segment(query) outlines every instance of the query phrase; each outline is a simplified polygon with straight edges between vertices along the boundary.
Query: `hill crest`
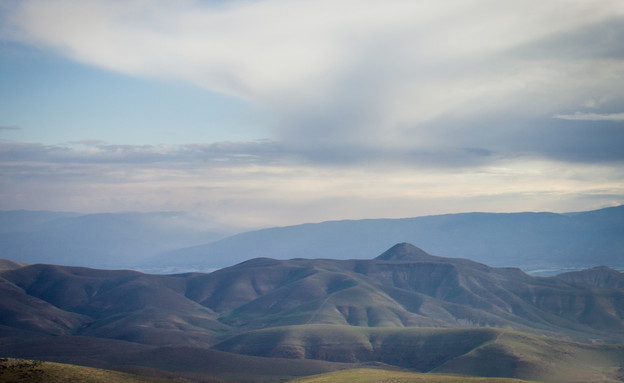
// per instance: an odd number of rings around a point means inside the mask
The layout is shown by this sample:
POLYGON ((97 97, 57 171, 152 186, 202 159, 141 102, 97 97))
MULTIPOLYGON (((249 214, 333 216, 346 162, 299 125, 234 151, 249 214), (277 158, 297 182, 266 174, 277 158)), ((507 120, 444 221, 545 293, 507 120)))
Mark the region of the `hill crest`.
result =
POLYGON ((407 242, 403 242, 395 245, 374 259, 376 260, 397 261, 414 261, 429 260, 433 259, 433 256, 421 249, 407 242))

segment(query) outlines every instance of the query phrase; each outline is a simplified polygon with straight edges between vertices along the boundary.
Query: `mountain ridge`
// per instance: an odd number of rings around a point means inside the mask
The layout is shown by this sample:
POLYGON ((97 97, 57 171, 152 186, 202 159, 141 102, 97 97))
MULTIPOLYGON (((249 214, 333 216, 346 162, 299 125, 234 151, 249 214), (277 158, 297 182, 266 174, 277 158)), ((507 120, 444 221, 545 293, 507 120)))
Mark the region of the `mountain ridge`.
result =
POLYGON ((395 244, 404 242, 417 243, 423 251, 443 257, 465 258, 499 267, 518 267, 528 271, 534 270, 575 268, 580 269, 603 265, 624 269, 624 205, 594 211, 562 214, 550 213, 465 213, 394 219, 374 219, 331 221, 257 230, 238 234, 206 244, 166 252, 145 261, 144 267, 167 264, 173 267, 199 268, 208 265, 217 268, 230 266, 251 258, 265 257, 279 259, 304 258, 330 258, 335 259, 374 258, 395 244))
POLYGON ((433 259, 434 256, 415 246, 406 242, 403 242, 395 245, 380 255, 374 258, 375 260, 398 261, 416 261, 426 259, 433 259))
POLYGON ((375 258, 346 260, 297 258, 286 260, 256 258, 214 272, 155 275, 129 270, 103 270, 80 267, 37 264, 0 270, 0 355, 74 363, 101 367, 158 369, 231 378, 241 371, 238 362, 263 370, 269 382, 280 380, 287 365, 289 378, 298 371, 318 373, 374 363, 414 370, 485 376, 497 376, 558 382, 617 382, 617 370, 624 367, 624 346, 611 343, 624 343, 624 288, 618 286, 623 273, 603 267, 552 277, 533 277, 516 268, 496 268, 466 259, 433 256, 408 243, 399 243, 375 258), (214 366, 206 366, 206 360, 216 361, 214 366), (562 365, 571 373, 559 373, 562 365))
POLYGON ((19 295, 24 302, 31 302, 30 313, 51 305, 47 313, 54 317, 54 310, 59 309, 74 317, 57 320, 54 333, 74 332, 78 322, 81 334, 130 339, 152 339, 159 333, 172 344, 187 342, 192 334, 201 342, 211 346, 220 335, 236 329, 249 329, 286 325, 316 323, 344 324, 360 326, 432 327, 478 326, 511 327, 521 331, 550 335, 563 334, 577 340, 602 339, 624 339, 624 309, 617 303, 624 298, 624 290, 618 286, 624 275, 614 270, 601 268, 549 278, 535 278, 515 268, 494 268, 471 260, 433 256, 410 244, 400 243, 371 260, 294 259, 280 260, 264 258, 254 259, 209 274, 197 273, 153 275, 127 270, 113 271, 51 265, 32 265, 1 271, 5 313, 14 312, 19 305, 13 300, 19 295), (614 282, 598 286, 583 284, 577 280, 602 280, 606 272, 614 282), (157 322, 174 319, 180 322, 175 331, 164 330, 157 322), (129 332, 125 325, 136 329, 129 332))

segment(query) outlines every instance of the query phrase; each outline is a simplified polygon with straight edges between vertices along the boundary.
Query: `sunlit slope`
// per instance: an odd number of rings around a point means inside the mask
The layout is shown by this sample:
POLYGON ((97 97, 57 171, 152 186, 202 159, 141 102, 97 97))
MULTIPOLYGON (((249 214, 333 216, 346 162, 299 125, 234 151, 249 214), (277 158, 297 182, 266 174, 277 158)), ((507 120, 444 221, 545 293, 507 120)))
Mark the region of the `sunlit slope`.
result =
POLYGON ((157 347, 122 341, 90 337, 68 336, 47 336, 42 338, 36 337, 29 339, 4 338, 0 350, 0 355, 28 359, 52 361, 115 370, 159 377, 169 377, 187 378, 193 381, 202 381, 212 379, 258 382, 277 381, 361 366, 357 364, 349 364, 315 360, 298 360, 279 358, 267 358, 236 354, 192 346, 180 347, 157 347))
POLYGON ((459 376, 438 374, 425 374, 406 372, 375 369, 354 369, 348 370, 307 377, 293 380, 287 383, 489 383, 519 383, 528 381, 505 378, 490 378, 459 376))
POLYGON ((422 372, 433 372, 492 377, 504 377, 555 382, 576 382, 615 381, 620 368, 624 363, 624 346, 589 345, 498 329, 426 329, 404 328, 374 328, 321 325, 305 325, 264 329, 246 333, 232 338, 215 347, 222 350, 260 356, 316 359, 340 362, 378 362, 422 372))
POLYGON ((73 365, 48 362, 35 361, 19 359, 3 358, 0 361, 0 382, 26 383, 41 382, 50 383, 73 382, 79 383, 83 382, 98 383, 117 383, 166 382, 168 380, 129 374, 120 372, 73 365))

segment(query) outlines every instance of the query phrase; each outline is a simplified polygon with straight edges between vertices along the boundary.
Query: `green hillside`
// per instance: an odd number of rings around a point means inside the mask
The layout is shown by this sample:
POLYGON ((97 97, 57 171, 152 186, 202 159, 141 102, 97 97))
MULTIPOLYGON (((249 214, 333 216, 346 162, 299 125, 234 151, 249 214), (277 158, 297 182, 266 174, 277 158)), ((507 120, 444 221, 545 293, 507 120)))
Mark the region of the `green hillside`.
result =
POLYGON ((0 382, 27 383, 34 383, 38 382, 45 383, 78 382, 103 383, 117 383, 166 382, 166 379, 151 378, 119 372, 66 364, 26 360, 22 359, 2 358, 0 361, 0 382))
POLYGON ((518 383, 527 381, 505 378, 488 378, 433 374, 426 374, 407 372, 382 370, 376 369, 352 369, 342 371, 313 376, 293 380, 287 383, 518 383))
POLYGON ((377 362, 421 372, 433 372, 488 377, 503 377, 554 382, 621 382, 624 362, 624 345, 589 345, 506 330, 481 328, 446 329, 392 328, 373 328, 349 326, 315 325, 282 327, 259 330, 239 335, 215 346, 221 350, 258 356, 303 359, 314 359, 353 363, 377 362))

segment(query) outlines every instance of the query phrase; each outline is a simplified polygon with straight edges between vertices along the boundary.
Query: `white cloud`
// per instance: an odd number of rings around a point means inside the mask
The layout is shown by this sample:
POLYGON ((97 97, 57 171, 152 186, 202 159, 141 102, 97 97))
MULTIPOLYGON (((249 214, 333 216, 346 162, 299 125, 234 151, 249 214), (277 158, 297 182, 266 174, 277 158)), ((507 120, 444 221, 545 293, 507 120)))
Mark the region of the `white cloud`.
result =
POLYGON ((624 112, 620 113, 602 113, 604 114, 596 113, 584 113, 578 112, 573 114, 558 114, 554 116, 554 118, 566 120, 583 121, 611 121, 615 122, 624 121, 624 112))
MULTIPOLYGON (((622 79, 605 83, 605 74, 594 64, 581 66, 537 58, 523 59, 510 54, 514 49, 624 14, 624 3, 616 1, 495 1, 491 0, 406 2, 398 0, 280 0, 236 1, 213 3, 196 1, 90 0, 25 0, 17 3, 9 18, 13 38, 50 48, 83 62, 133 75, 181 79, 209 89, 234 95, 271 108, 283 117, 285 129, 295 130, 289 137, 305 134, 307 140, 314 136, 309 130, 319 129, 323 135, 340 139, 342 129, 348 130, 343 136, 354 138, 349 129, 357 129, 363 139, 380 139, 399 126, 416 125, 450 113, 465 113, 484 108, 491 111, 514 102, 521 113, 537 113, 526 105, 532 97, 548 97, 552 116, 564 102, 582 103, 593 88, 600 87, 621 94, 622 79), (577 90, 570 95, 566 85, 571 80, 577 90), (328 126, 312 128, 318 122, 328 126)), ((622 63, 611 62, 619 76, 624 70, 622 63)))

